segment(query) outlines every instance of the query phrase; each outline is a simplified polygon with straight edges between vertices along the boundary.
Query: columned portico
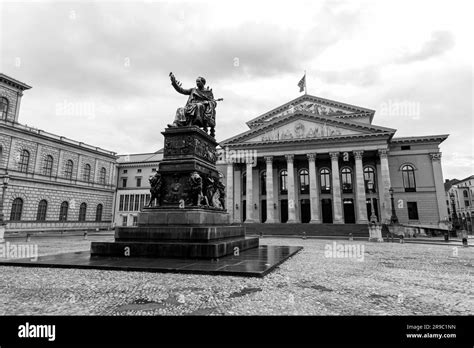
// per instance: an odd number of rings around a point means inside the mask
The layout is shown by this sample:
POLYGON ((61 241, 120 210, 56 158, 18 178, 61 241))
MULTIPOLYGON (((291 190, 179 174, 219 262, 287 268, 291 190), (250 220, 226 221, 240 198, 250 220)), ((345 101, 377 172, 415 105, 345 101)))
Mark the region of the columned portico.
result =
POLYGON ((355 163, 356 190, 357 214, 357 218, 356 223, 368 223, 366 204, 365 184, 364 179, 363 166, 362 159, 364 151, 354 151, 355 163))
POLYGON ((287 184, 288 198, 288 219, 287 223, 297 223, 296 216, 296 211, 295 207, 296 201, 295 185, 294 168, 293 159, 294 161, 294 155, 292 154, 290 155, 285 155, 287 162, 287 166, 288 180, 287 184))
POLYGON ((391 214, 391 208, 390 195, 389 190, 391 186, 391 182, 390 177, 387 151, 386 149, 379 149, 378 152, 380 159, 381 176, 382 184, 382 190, 379 195, 380 199, 382 203, 381 206, 382 210, 381 217, 381 223, 385 220, 390 220, 391 214))
POLYGON ((341 189, 339 177, 339 165, 338 160, 339 156, 339 152, 330 152, 331 161, 332 183, 333 207, 333 214, 334 216, 333 223, 338 224, 344 223, 342 216, 342 208, 341 189))
POLYGON ((310 223, 321 223, 320 211, 319 209, 320 205, 319 190, 317 177, 316 172, 317 174, 316 163, 316 153, 308 154, 307 155, 309 167, 310 191, 310 196, 311 218, 310 223))
POLYGON ((266 223, 275 223, 277 222, 274 215, 274 204, 273 179, 273 156, 265 156, 266 166, 266 217, 267 215, 266 223))
POLYGON ((254 210, 253 187, 253 166, 252 162, 246 164, 246 219, 243 223, 253 223, 258 222, 255 218, 254 210))

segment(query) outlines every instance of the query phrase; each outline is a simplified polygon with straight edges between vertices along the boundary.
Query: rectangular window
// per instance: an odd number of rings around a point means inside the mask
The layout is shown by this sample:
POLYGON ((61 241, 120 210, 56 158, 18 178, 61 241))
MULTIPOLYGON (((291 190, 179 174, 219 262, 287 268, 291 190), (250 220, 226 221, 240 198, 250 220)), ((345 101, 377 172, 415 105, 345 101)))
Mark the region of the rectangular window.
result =
POLYGON ((131 194, 133 195, 130 195, 130 200, 129 211, 133 211, 134 209, 134 199, 135 195, 131 194))
POLYGON ((138 224, 138 217, 137 216, 133 216, 133 226, 137 226, 138 224))
POLYGON ((128 173, 128 170, 124 169, 123 172, 124 174, 128 173))
POLYGON ((119 206, 119 211, 123 211, 124 207, 124 195, 120 195, 119 206))
POLYGON ((141 173, 142 171, 142 169, 137 169, 137 173, 141 173))
POLYGON ((409 220, 417 220, 419 219, 417 206, 417 202, 407 202, 408 216, 409 220))
POLYGON ((139 211, 139 202, 140 204, 139 199, 140 195, 136 194, 138 195, 135 195, 134 211, 139 211))
POLYGON ((127 211, 129 206, 128 203, 129 205, 129 195, 125 195, 124 204, 124 210, 127 211))
POLYGON ((146 194, 145 200, 145 204, 147 204, 150 200, 151 197, 150 194, 146 194))
POLYGON ((156 168, 152 168, 152 172, 156 172, 158 170, 156 168))
POLYGON ((127 187, 127 178, 122 178, 122 187, 125 188, 127 187))
POLYGON ((127 226, 128 221, 128 217, 127 216, 123 216, 122 219, 122 226, 127 226))
POLYGON ((465 202, 465 206, 468 207, 469 206, 469 202, 467 199, 465 202))
POLYGON ((141 183, 142 179, 141 177, 137 178, 136 179, 136 187, 141 187, 141 183))
POLYGON ((401 148, 401 150, 410 150, 411 148, 411 146, 409 145, 402 145, 401 148))
POLYGON ((145 203, 144 204, 145 199, 145 195, 143 194, 141 194, 140 197, 140 202, 139 209, 140 211, 143 207, 145 203))

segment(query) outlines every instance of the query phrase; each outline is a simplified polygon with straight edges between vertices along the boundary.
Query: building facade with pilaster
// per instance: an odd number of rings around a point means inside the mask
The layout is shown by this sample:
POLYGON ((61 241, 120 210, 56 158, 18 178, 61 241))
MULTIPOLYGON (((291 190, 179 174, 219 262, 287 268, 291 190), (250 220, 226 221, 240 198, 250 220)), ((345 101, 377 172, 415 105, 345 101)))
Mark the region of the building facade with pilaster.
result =
POLYGON ((221 147, 218 169, 223 173, 227 187, 227 209, 235 223, 301 223, 324 224, 367 224, 373 212, 379 222, 389 222, 392 211, 390 189, 393 189, 394 208, 401 223, 442 227, 446 225, 447 211, 441 162, 440 145, 449 135, 439 135, 404 137, 394 137, 396 130, 373 124, 374 110, 325 99, 306 94, 247 122, 249 130, 219 143, 221 147))
POLYGON ((24 91, 30 89, 28 85, 3 74, 0 74, 0 179, 3 183, 3 218, 6 225, 6 232, 34 232, 107 229, 111 227, 112 217, 113 199, 116 187, 116 153, 50 133, 40 129, 29 127, 18 122, 21 98, 24 91))

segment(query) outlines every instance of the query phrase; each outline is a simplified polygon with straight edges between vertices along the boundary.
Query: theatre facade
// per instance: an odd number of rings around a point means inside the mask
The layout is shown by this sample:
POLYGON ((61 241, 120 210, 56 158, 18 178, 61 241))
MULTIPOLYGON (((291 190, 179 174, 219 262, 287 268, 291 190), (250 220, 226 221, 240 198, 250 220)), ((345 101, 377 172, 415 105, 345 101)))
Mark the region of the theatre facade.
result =
POLYGON ((222 142, 218 168, 223 175, 227 188, 226 206, 235 223, 266 223, 367 224, 373 214, 379 222, 389 222, 392 213, 391 196, 392 191, 395 212, 401 223, 444 227, 446 225, 447 211, 441 162, 440 145, 449 135, 438 135, 403 137, 394 137, 396 129, 373 125, 374 110, 325 99, 306 94, 247 122, 249 130, 222 142))

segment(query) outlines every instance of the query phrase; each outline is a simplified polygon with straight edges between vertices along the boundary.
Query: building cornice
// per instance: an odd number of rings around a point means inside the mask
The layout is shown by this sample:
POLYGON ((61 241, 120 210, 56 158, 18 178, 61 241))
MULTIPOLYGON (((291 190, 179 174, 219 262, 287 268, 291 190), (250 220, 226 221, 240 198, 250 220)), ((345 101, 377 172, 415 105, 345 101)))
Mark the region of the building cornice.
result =
POLYGON ((390 144, 412 143, 422 143, 435 142, 439 144, 448 138, 449 134, 445 134, 441 135, 435 135, 419 136, 392 138, 390 142, 390 144))
POLYGON ((25 91, 23 90, 31 89, 32 87, 24 83, 6 75, 2 73, 0 73, 0 82, 13 87, 20 90, 25 91))

